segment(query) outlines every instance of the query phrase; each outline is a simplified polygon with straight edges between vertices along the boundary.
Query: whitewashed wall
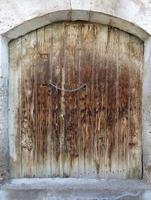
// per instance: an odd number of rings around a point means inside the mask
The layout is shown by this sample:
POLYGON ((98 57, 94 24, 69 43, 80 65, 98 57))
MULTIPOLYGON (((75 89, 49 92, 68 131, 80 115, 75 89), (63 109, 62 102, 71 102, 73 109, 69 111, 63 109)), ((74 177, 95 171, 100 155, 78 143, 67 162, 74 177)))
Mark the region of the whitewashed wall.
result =
POLYGON ((151 41, 150 37, 151 31, 151 0, 21 0, 0 0, 0 176, 5 176, 8 168, 8 131, 9 125, 7 122, 8 118, 7 114, 8 110, 8 83, 8 53, 7 42, 10 40, 37 28, 55 21, 70 20, 84 20, 98 22, 111 25, 136 35, 145 41, 144 79, 143 94, 143 138, 144 144, 143 149, 143 153, 145 177, 151 177, 151 41))
MULTIPOLYGON (((119 17, 139 26, 143 28, 146 32, 151 33, 151 0, 21 0, 23 1, 17 0, 0 0, 0 35, 6 32, 20 24, 26 21, 55 11, 64 10, 86 10, 87 12, 85 15, 89 18, 90 11, 94 11, 101 12, 119 17)), ((73 18, 76 16, 72 16, 73 18)))

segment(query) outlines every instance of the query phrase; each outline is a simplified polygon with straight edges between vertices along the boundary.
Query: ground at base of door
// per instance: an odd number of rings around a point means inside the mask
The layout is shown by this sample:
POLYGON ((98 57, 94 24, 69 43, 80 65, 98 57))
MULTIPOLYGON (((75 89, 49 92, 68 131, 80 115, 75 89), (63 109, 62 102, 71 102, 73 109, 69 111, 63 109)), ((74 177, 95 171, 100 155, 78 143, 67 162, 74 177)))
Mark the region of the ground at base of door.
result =
POLYGON ((111 179, 100 179, 64 178, 34 178, 30 179, 29 178, 25 179, 11 179, 1 185, 0 192, 0 200, 151 200, 151 188, 147 185, 146 185, 144 181, 137 180, 111 179))

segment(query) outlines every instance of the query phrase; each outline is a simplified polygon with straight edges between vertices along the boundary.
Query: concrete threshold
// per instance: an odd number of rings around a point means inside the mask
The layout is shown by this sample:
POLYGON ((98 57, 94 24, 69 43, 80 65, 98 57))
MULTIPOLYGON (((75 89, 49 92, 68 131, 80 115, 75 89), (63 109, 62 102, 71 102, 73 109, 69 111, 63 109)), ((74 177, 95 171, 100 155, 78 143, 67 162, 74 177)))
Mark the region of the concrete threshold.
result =
POLYGON ((0 200, 151 200, 151 188, 142 181, 140 180, 103 179, 99 179, 65 178, 26 178, 22 179, 12 179, 8 180, 5 184, 1 185, 0 196, 0 200))

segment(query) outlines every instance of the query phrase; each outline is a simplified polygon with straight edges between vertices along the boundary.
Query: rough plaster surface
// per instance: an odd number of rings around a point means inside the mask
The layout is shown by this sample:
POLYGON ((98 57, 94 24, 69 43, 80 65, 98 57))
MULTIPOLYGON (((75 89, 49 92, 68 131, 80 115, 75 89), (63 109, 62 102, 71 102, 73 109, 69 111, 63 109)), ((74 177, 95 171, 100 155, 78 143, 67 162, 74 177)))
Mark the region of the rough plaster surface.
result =
POLYGON ((25 0, 20 1, 18 0, 0 0, 0 34, 2 34, 13 28, 18 25, 26 21, 55 11, 64 10, 87 10, 89 15, 89 11, 94 11, 101 12, 119 17, 131 22, 143 28, 146 32, 151 33, 151 22, 150 24, 151 16, 151 0, 54 0, 25 0))
POLYGON ((126 31, 131 32, 136 35, 145 40, 147 35, 146 33, 151 33, 151 26, 150 21, 151 17, 150 13, 151 9, 151 4, 149 0, 144 2, 143 0, 128 0, 130 1, 122 0, 85 0, 49 0, 42 0, 44 1, 36 0, 23 0, 20 4, 20 0, 16 0, 8 1, 0 0, 0 34, 4 34, 11 39, 20 35, 32 30, 55 21, 66 20, 80 20, 93 21, 101 23, 109 24, 122 29, 126 31), (17 26, 19 27, 14 32, 12 29, 17 26), (139 27, 142 29, 142 32, 136 28, 139 27), (32 22, 29 21, 33 18, 32 22), (114 15, 115 19, 112 19, 114 15), (118 20, 119 17, 122 20, 118 20), (144 36, 143 33, 143 28, 144 29, 144 36), (103 13, 106 14, 104 17, 103 13))
POLYGON ((142 116, 143 123, 142 132, 143 150, 143 155, 144 173, 144 177, 150 185, 151 183, 151 37, 149 37, 145 42, 144 62, 144 66, 143 89, 143 94, 142 105, 143 103, 142 116))
POLYGON ((7 120, 8 120, 7 110, 8 106, 7 104, 8 100, 8 62, 7 58, 8 58, 7 46, 7 42, 4 37, 3 39, 0 35, 0 178, 3 178, 7 175, 8 167, 8 128, 7 120))
POLYGON ((0 0, 0 175, 5 173, 7 170, 8 162, 8 147, 7 143, 8 139, 7 135, 9 127, 7 123, 8 118, 7 114, 8 110, 7 102, 8 102, 8 52, 7 37, 11 39, 19 36, 27 32, 55 21, 66 20, 84 20, 110 24, 117 27, 134 34, 145 40, 144 74, 143 93, 143 150, 144 172, 144 177, 151 181, 151 39, 146 39, 151 32, 151 0, 42 0, 44 1, 38 0, 0 0), (100 13, 108 14, 108 16, 101 14, 100 13), (137 26, 141 28, 142 29, 137 28, 137 26), (144 33, 141 29, 145 31, 144 33))
MULTIPOLYGON (((7 147, 7 128, 6 130, 7 124, 7 116, 6 112, 7 108, 7 88, 3 85, 1 85, 0 88, 0 143, 1 141, 0 150, 0 177, 3 176, 1 177, 5 176, 7 168, 7 155, 8 157, 7 152, 8 152, 7 147)), ((4 82, 3 81, 0 77, 0 84, 4 82)))

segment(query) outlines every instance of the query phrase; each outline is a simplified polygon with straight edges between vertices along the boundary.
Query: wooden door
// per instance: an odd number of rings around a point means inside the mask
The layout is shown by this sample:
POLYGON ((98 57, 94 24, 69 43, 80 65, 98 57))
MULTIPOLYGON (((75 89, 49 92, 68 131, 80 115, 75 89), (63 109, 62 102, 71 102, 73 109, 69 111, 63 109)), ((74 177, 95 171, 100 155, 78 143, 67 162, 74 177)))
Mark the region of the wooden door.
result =
POLYGON ((141 156, 142 152, 141 125, 142 74, 143 68, 143 42, 134 36, 112 27, 98 24, 81 22, 65 22, 63 23, 56 23, 39 29, 10 42, 9 46, 10 50, 10 68, 9 91, 9 126, 10 148, 10 168, 12 177, 123 177, 141 178, 142 173, 142 163, 141 156))

